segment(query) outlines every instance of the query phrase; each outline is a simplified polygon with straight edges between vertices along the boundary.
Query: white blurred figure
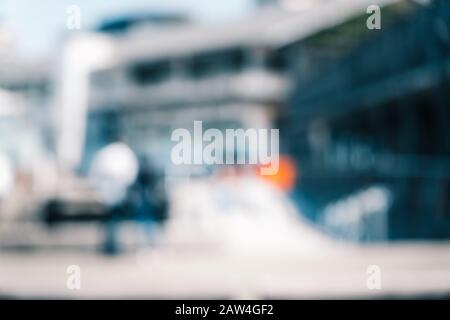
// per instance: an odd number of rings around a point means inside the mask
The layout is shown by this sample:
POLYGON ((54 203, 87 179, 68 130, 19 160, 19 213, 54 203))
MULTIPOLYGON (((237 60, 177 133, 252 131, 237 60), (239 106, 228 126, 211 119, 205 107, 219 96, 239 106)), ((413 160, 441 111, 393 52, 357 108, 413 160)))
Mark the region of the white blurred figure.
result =
POLYGON ((7 157, 1 154, 0 155, 0 205, 6 197, 7 197, 11 190, 12 189, 14 180, 12 164, 11 163, 7 157))
POLYGON ((122 202, 125 198, 128 187, 135 181, 138 171, 138 161, 133 151, 125 144, 120 142, 116 142, 109 145, 100 150, 95 156, 93 162, 89 175, 90 180, 106 205, 115 206, 122 202))
POLYGON ((116 254, 119 250, 117 238, 117 223, 123 210, 122 206, 127 194, 128 188, 133 184, 137 177, 139 164, 134 152, 125 144, 120 142, 115 142, 103 148, 95 155, 89 175, 90 180, 103 202, 107 206, 108 214, 108 221, 106 227, 106 232, 103 251, 108 254, 116 254))
POLYGON ((14 177, 13 168, 8 158, 0 153, 0 230, 5 227, 5 222, 8 218, 7 200, 14 186, 14 177))

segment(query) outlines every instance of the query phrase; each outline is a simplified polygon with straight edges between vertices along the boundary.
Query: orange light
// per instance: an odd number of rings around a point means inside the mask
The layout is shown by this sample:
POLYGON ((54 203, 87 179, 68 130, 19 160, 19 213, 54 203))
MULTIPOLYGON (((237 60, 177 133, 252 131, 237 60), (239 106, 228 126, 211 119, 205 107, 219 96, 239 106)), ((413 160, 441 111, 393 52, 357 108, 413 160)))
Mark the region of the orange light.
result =
POLYGON ((292 190, 295 185, 297 174, 298 174, 296 166, 294 162, 290 157, 285 155, 281 155, 279 159, 279 168, 278 172, 272 175, 261 175, 260 170, 261 168, 270 166, 270 164, 257 166, 257 174, 263 179, 271 183, 280 189, 287 192, 292 190))

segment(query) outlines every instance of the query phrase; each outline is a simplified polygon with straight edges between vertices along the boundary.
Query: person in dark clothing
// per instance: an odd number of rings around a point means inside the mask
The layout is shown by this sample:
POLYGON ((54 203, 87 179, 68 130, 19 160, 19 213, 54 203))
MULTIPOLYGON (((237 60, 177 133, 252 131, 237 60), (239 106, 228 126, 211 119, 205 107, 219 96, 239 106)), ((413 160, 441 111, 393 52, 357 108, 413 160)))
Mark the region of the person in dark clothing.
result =
POLYGON ((145 245, 149 242, 153 245, 155 227, 162 225, 167 218, 167 198, 165 190, 164 178, 151 163, 146 157, 139 157, 139 171, 135 182, 130 188, 128 197, 132 211, 133 217, 138 224, 142 226, 142 241, 145 245))

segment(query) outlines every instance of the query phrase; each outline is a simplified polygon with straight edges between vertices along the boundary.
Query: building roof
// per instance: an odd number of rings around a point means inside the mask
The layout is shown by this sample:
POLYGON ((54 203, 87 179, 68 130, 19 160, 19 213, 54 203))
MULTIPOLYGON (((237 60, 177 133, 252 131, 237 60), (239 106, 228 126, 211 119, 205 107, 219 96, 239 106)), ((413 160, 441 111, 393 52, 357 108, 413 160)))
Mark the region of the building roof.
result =
POLYGON ((126 61, 140 59, 154 59, 193 54, 197 52, 201 52, 240 46, 255 47, 281 47, 293 42, 298 41, 318 32, 340 24, 352 18, 365 14, 368 7, 372 5, 386 6, 403 0, 330 0, 319 2, 310 9, 299 11, 288 11, 274 8, 268 9, 262 9, 257 13, 242 20, 231 23, 215 24, 211 25, 193 24, 178 26, 169 26, 164 29, 137 28, 118 41, 118 60, 126 61))

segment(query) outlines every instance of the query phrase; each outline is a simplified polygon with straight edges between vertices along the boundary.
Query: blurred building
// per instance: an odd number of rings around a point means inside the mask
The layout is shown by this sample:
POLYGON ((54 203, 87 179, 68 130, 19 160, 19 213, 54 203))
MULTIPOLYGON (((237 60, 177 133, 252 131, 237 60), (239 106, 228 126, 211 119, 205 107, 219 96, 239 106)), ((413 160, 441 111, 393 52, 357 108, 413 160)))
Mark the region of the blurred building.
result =
MULTIPOLYGON (((361 240, 419 238, 448 238, 450 234, 449 171, 450 165, 449 124, 450 119, 448 87, 449 83, 450 9, 448 1, 431 1, 428 5, 417 2, 400 1, 382 11, 382 30, 371 31, 364 28, 365 15, 315 35, 301 44, 302 49, 312 47, 322 61, 314 64, 307 63, 298 73, 290 109, 284 116, 285 136, 290 143, 290 150, 297 158, 302 174, 298 189, 299 199, 310 218, 340 237, 361 240)), ((286 48, 287 55, 298 57, 297 53, 287 53, 292 49, 286 48)))
POLYGON ((175 25, 163 28, 139 27, 116 39, 116 65, 93 74, 91 80, 92 87, 88 125, 88 135, 94 138, 87 141, 87 158, 100 147, 119 135, 124 139, 140 154, 145 154, 156 161, 159 166, 170 164, 171 132, 177 128, 192 129, 194 120, 202 120, 204 128, 270 128, 278 104, 285 99, 287 82, 276 69, 276 57, 260 33, 260 29, 273 21, 280 19, 280 13, 259 15, 256 19, 232 25, 207 26, 191 24, 175 25))
POLYGON ((35 211, 35 205, 46 197, 53 187, 54 168, 52 119, 49 115, 52 94, 50 69, 46 61, 39 59, 27 59, 21 56, 16 52, 14 35, 0 26, 0 158, 2 158, 0 181, 3 190, 0 196, 0 219, 4 225, 5 220, 26 216, 30 217, 35 211))
MULTIPOLYGON (((297 46, 304 38, 345 21, 365 10, 369 1, 350 2, 346 1, 323 1, 307 10, 287 10, 275 5, 265 6, 246 19, 234 23, 203 25, 176 22, 157 28, 149 25, 129 27, 113 40, 116 47, 114 64, 92 74, 87 130, 89 138, 86 142, 84 166, 88 166, 93 153, 105 144, 119 136, 130 144, 138 153, 147 155, 163 167, 170 163, 169 157, 171 145, 170 135, 174 128, 192 128, 193 120, 202 120, 205 128, 266 128, 277 127, 280 115, 287 105, 291 84, 299 69, 304 73, 321 61, 316 52, 302 54, 304 50, 293 59, 301 61, 301 65, 295 68, 288 64, 284 48, 297 46)), ((114 25, 125 25, 120 18, 117 23, 109 22, 114 25)))
POLYGON ((2 96, 2 105, 0 111, 0 120, 4 126, 8 127, 0 138, 4 147, 8 149, 17 162, 29 161, 25 156, 19 156, 20 142, 28 142, 27 149, 40 148, 50 151, 51 147, 51 121, 47 114, 51 100, 50 83, 50 75, 46 61, 30 61, 14 56, 7 57, 6 54, 0 62, 0 89, 2 96), (37 130, 38 132, 29 133, 34 136, 18 140, 18 136, 11 133, 26 134, 27 131, 32 131, 37 130), (23 123, 23 127, 14 129, 15 125, 15 120, 20 121, 23 123))
POLYGON ((172 14, 148 14, 118 17, 107 20, 94 31, 75 33, 62 41, 54 75, 48 65, 40 64, 34 67, 22 62, 0 74, 0 86, 9 93, 32 102, 31 113, 49 150, 55 150, 61 167, 86 174, 97 150, 116 140, 123 140, 140 156, 145 156, 169 175, 178 174, 170 159, 172 130, 179 128, 192 129, 194 120, 202 120, 204 129, 261 128, 281 128, 281 149, 295 158, 300 175, 293 196, 308 217, 336 236, 354 240, 378 240, 415 237, 449 237, 448 170, 448 128, 447 96, 448 6, 445 1, 432 1, 429 5, 407 0, 348 0, 294 1, 261 1, 261 7, 245 19, 231 23, 204 25, 195 23, 183 16, 172 14), (366 26, 367 8, 374 3, 382 7, 382 30, 369 30, 366 26), (49 126, 44 112, 49 104, 55 119, 49 126), (48 127, 54 139, 45 139, 48 127), (55 84, 51 93, 48 85, 51 81, 55 84))

